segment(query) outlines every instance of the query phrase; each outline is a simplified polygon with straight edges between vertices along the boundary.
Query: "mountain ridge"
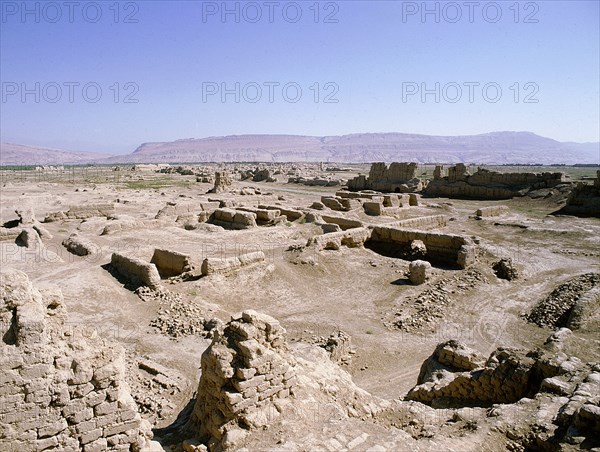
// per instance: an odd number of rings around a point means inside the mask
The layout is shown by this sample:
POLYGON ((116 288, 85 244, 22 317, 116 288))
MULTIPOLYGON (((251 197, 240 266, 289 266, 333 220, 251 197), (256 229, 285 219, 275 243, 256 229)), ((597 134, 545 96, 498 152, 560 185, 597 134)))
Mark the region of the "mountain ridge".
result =
MULTIPOLYGON (((600 143, 561 142, 526 131, 515 132, 502 131, 471 135, 449 136, 402 133, 398 132, 380 133, 357 133, 342 135, 319 136, 284 134, 249 134, 180 139, 172 141, 142 143, 130 154, 109 156, 79 152, 50 150, 55 158, 63 152, 65 161, 54 163, 187 163, 244 161, 267 162, 316 162, 365 163, 376 161, 414 161, 422 163, 442 163, 519 164, 566 164, 585 163, 600 164, 600 143)), ((33 164, 24 162, 29 154, 15 155, 16 148, 7 150, 6 146, 20 146, 22 151, 29 147, 21 145, 9 145, 2 143, 0 147, 0 165, 33 164)), ((33 148, 40 151, 44 148, 33 148)))

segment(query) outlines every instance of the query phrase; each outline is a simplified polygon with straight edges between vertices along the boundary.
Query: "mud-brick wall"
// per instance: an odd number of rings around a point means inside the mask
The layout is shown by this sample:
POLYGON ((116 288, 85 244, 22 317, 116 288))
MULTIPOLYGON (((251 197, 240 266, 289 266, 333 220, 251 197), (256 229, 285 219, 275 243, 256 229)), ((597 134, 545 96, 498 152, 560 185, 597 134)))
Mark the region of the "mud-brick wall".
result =
POLYGON ((83 338, 76 327, 65 328, 66 314, 60 290, 39 291, 34 289, 24 273, 12 270, 0 272, 0 325, 3 342, 0 358, 0 450, 28 451, 49 449, 94 451, 138 449, 145 445, 151 435, 148 424, 141 419, 124 377, 126 367, 123 348, 97 338, 83 338))

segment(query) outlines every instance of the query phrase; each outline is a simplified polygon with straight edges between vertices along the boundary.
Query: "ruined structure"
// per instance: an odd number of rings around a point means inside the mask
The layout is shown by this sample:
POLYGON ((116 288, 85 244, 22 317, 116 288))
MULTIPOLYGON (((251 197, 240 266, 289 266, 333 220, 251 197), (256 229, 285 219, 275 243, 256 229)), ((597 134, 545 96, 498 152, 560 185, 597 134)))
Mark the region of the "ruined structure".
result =
POLYGON ((426 230, 440 228, 447 226, 449 218, 444 215, 432 215, 434 216, 416 217, 387 223, 384 225, 388 227, 407 228, 413 229, 426 230))
MULTIPOLYGON (((0 228, 2 265, 27 271, 41 288, 61 278, 72 319, 59 327, 64 312, 55 289, 40 290, 42 306, 12 300, 2 311, 1 325, 4 344, 0 352, 0 451, 58 450, 158 452, 161 446, 145 450, 145 426, 136 413, 149 421, 164 449, 180 452, 291 450, 367 451, 398 450, 571 450, 600 448, 600 354, 596 346, 600 324, 598 260, 600 224, 593 219, 545 218, 573 186, 566 183, 511 202, 516 211, 496 221, 504 202, 432 200, 421 204, 420 194, 314 189, 283 184, 286 176, 329 177, 311 165, 265 164, 281 182, 250 186, 237 181, 222 195, 206 195, 209 185, 190 183, 196 177, 175 175, 149 174, 137 185, 137 175, 121 171, 121 180, 94 185, 88 180, 80 182, 19 184, 3 180, 0 228), (55 238, 48 242, 26 200, 51 212, 87 202, 114 203, 118 213, 81 220, 68 218, 43 225, 55 238), (229 315, 247 308, 264 309, 290 331, 287 342, 275 319, 251 312, 229 315), (22 233, 33 248, 13 244, 22 233), (120 340, 126 352, 100 338, 120 340), (421 364, 440 341, 444 342, 420 370, 421 364), (46 345, 26 339, 48 335, 46 345), (371 395, 352 382, 353 376, 369 391, 371 395), (447 339, 463 340, 470 349, 447 339), (474 214, 491 220, 474 221, 474 214), (432 344, 423 356, 423 344, 432 344)), ((232 175, 247 175, 257 164, 240 162, 227 167, 232 175)), ((211 175, 225 166, 208 165, 193 172, 211 175)), ((21 301, 20 289, 10 292, 21 301)), ((464 177, 454 168, 453 179, 464 177)), ((440 167, 435 178, 445 177, 440 167)))
POLYGON ((203 276, 207 276, 213 274, 220 274, 225 275, 233 273, 243 267, 262 262, 265 260, 265 255, 262 251, 248 253, 238 256, 226 258, 205 258, 200 269, 203 276))
POLYGON ((600 170, 598 170, 592 186, 591 185, 580 183, 577 185, 570 195, 565 206, 556 213, 560 214, 565 214, 586 217, 595 217, 600 218, 600 170))
POLYGON ((350 198, 343 198, 336 196, 322 196, 320 202, 325 206, 333 210, 340 211, 348 211, 360 208, 362 204, 359 200, 354 199, 350 198))
POLYGON ((200 202, 169 202, 161 209, 157 213, 155 217, 157 219, 164 219, 166 218, 173 219, 178 222, 193 217, 202 218, 204 222, 221 204, 217 201, 202 201, 200 202))
POLYGON ((476 210, 475 213, 476 216, 481 218, 486 217, 493 217, 502 215, 509 212, 509 208, 506 206, 490 206, 486 207, 482 207, 476 210))
POLYGON ((279 206, 263 205, 258 206, 259 209, 274 210, 279 210, 280 214, 285 216, 288 221, 294 221, 300 219, 304 214, 303 212, 297 209, 286 207, 279 206))
POLYGON ((28 248, 37 248, 42 246, 42 242, 41 238, 38 233, 34 228, 30 227, 22 228, 20 233, 16 239, 16 243, 21 246, 28 248))
POLYGON ((141 419, 125 379, 126 363, 123 349, 102 339, 88 337, 66 326, 66 312, 61 291, 57 288, 42 290, 35 289, 25 274, 19 271, 2 269, 0 276, 0 332, 3 338, 0 374, 2 385, 0 395, 0 450, 83 450, 87 451, 122 450, 139 450, 148 446, 151 436, 150 425, 141 419))
POLYGON ((517 268, 516 264, 514 264, 511 258, 503 258, 493 264, 492 268, 494 272, 498 278, 503 279, 510 281, 517 279, 519 276, 519 272, 517 268))
POLYGON ((12 228, 0 227, 0 241, 15 241, 22 231, 22 228, 12 228))
POLYGON ((160 275, 164 277, 170 277, 179 275, 183 273, 191 271, 193 268, 190 256, 175 251, 156 248, 150 262, 155 265, 160 275))
POLYGON ((399 195, 385 195, 381 196, 371 196, 370 199, 363 202, 363 208, 366 214, 372 216, 378 216, 382 215, 387 216, 394 216, 399 213, 401 208, 410 206, 410 202, 408 199, 404 199, 399 195))
POLYGON ((427 249, 423 259, 433 263, 437 263, 465 268, 473 263, 476 258, 476 247, 472 240, 462 235, 427 232, 411 229, 403 229, 385 226, 374 226, 369 240, 365 243, 370 248, 399 257, 404 256, 409 257, 412 253, 411 244, 415 241, 421 241, 427 249))
POLYGON ((123 231, 132 230, 150 229, 164 227, 173 225, 172 221, 168 218, 154 219, 139 219, 126 215, 114 215, 106 223, 100 235, 109 235, 123 231))
POLYGON ((297 382, 294 369, 295 361, 287 352, 285 337, 285 331, 275 319, 251 310, 247 310, 233 317, 225 326, 222 334, 217 334, 208 348, 202 355, 202 374, 198 388, 196 401, 189 426, 211 450, 219 450, 240 445, 249 431, 255 429, 267 426, 278 411, 275 402, 279 399, 289 398, 297 382))
POLYGON ((209 220, 211 223, 229 229, 247 229, 257 226, 257 214, 253 212, 238 211, 238 210, 227 208, 216 209, 209 220))
POLYGON ((307 245, 309 247, 313 246, 320 250, 326 249, 331 250, 337 250, 341 248, 341 246, 354 247, 359 247, 364 245, 371 235, 371 231, 366 228, 353 228, 345 231, 328 233, 316 236, 308 240, 307 245))
POLYGON ((448 169, 448 176, 442 177, 441 167, 437 167, 433 179, 424 190, 424 194, 429 197, 467 198, 478 199, 508 199, 519 196, 524 196, 531 190, 554 187, 564 181, 564 173, 502 173, 479 168, 475 173, 471 175, 464 164, 459 163, 448 169))
POLYGON ((342 185, 342 181, 335 179, 313 178, 293 177, 288 178, 288 183, 292 184, 299 184, 307 186, 321 186, 325 187, 338 186, 342 185))
POLYGON ((208 193, 220 193, 229 189, 233 182, 231 177, 228 173, 224 172, 215 172, 215 176, 214 187, 208 193))
POLYGON ((259 182, 263 181, 270 182, 274 182, 277 180, 271 176, 271 172, 267 169, 262 169, 256 168, 256 169, 252 177, 253 182, 259 182))
POLYGON ((95 254, 99 252, 100 248, 94 243, 89 240, 82 237, 77 234, 78 233, 73 233, 66 239, 61 243, 65 248, 72 253, 79 256, 83 256, 95 254))
POLYGON ((155 290, 161 288, 160 275, 155 265, 137 258, 128 256, 118 253, 113 253, 111 257, 111 266, 120 276, 132 283, 138 285, 144 285, 155 290))
POLYGON ((113 203, 104 203, 102 204, 86 204, 79 206, 70 206, 68 210, 50 213, 45 217, 44 222, 49 222, 72 219, 85 219, 93 217, 109 217, 115 214, 115 208, 113 203))
POLYGON ((338 225, 342 230, 346 230, 354 228, 360 228, 365 225, 360 221, 355 219, 347 218, 342 216, 321 214, 319 216, 325 223, 338 225))
POLYGON ((367 190, 365 189, 387 192, 406 193, 422 190, 422 183, 417 175, 417 163, 391 163, 389 167, 384 163, 372 163, 368 178, 362 175, 349 180, 347 184, 349 190, 354 191, 367 190))
POLYGON ((15 210, 19 219, 5 223, 5 227, 0 227, 0 241, 8 240, 13 241, 18 245, 23 247, 36 249, 43 245, 42 240, 54 238, 45 227, 36 219, 33 207, 27 204, 15 210))
POLYGON ((278 209, 268 209, 249 207, 238 207, 237 210, 240 211, 251 212, 256 215, 256 223, 261 226, 269 226, 277 224, 287 220, 286 216, 281 214, 281 211, 278 209))
MULTIPOLYGON (((600 408, 598 398, 600 387, 600 366, 585 364, 575 357, 569 357, 563 353, 557 354, 548 351, 553 347, 560 349, 562 340, 570 335, 570 331, 565 329, 552 335, 546 343, 546 350, 540 349, 528 352, 510 348, 497 348, 487 360, 481 355, 462 344, 452 340, 439 344, 433 353, 422 365, 417 385, 407 393, 406 399, 419 401, 439 408, 473 406, 488 407, 519 402, 511 407, 512 414, 516 414, 523 409, 517 428, 529 423, 530 413, 534 414, 530 422, 538 425, 538 430, 532 425, 527 426, 523 434, 511 434, 512 439, 520 439, 521 444, 539 450, 562 450, 567 445, 586 445, 588 449, 598 445, 598 434, 600 430, 600 408)), ((515 424, 514 416, 509 422, 515 424)))

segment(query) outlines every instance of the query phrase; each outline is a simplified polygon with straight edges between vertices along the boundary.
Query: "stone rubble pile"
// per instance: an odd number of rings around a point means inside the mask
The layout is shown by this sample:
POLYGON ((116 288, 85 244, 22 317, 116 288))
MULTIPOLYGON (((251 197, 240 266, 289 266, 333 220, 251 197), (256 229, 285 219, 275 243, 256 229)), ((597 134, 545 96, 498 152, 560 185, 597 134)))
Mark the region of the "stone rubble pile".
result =
POLYGON ((206 316, 204 310, 193 300, 184 300, 181 294, 164 289, 159 291, 152 290, 147 287, 142 286, 136 290, 136 294, 144 301, 154 301, 159 303, 159 308, 156 315, 150 322, 150 326, 154 327, 161 333, 176 339, 192 335, 201 336, 205 336, 209 334, 206 328, 206 316))
POLYGON ((444 317, 447 307, 452 301, 450 294, 454 293, 461 294, 469 291, 486 280, 479 270, 470 267, 465 273, 449 278, 444 278, 440 280, 420 293, 415 299, 403 300, 400 310, 396 312, 390 326, 409 332, 417 331, 430 326, 444 317))
POLYGON ((584 294, 600 284, 600 274, 596 273, 587 273, 571 279, 560 285, 555 289, 543 300, 534 307, 530 313, 525 316, 526 320, 541 327, 557 327, 566 326, 572 309, 584 294))

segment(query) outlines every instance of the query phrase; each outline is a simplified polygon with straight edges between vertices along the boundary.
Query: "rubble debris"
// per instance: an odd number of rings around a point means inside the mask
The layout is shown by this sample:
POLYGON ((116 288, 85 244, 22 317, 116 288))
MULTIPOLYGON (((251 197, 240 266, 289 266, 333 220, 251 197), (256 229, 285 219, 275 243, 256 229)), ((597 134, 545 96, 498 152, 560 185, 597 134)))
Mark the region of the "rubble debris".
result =
POLYGON ((510 281, 517 279, 519 276, 519 272, 516 266, 513 262, 511 258, 502 258, 493 264, 492 268, 494 272, 498 278, 503 279, 510 281))
POLYGON ((600 284, 600 274, 596 273, 587 273, 570 279, 553 290, 547 297, 536 305, 525 317, 528 322, 533 323, 541 327, 545 327, 556 328, 566 326, 572 310, 578 300, 588 291, 600 284))

